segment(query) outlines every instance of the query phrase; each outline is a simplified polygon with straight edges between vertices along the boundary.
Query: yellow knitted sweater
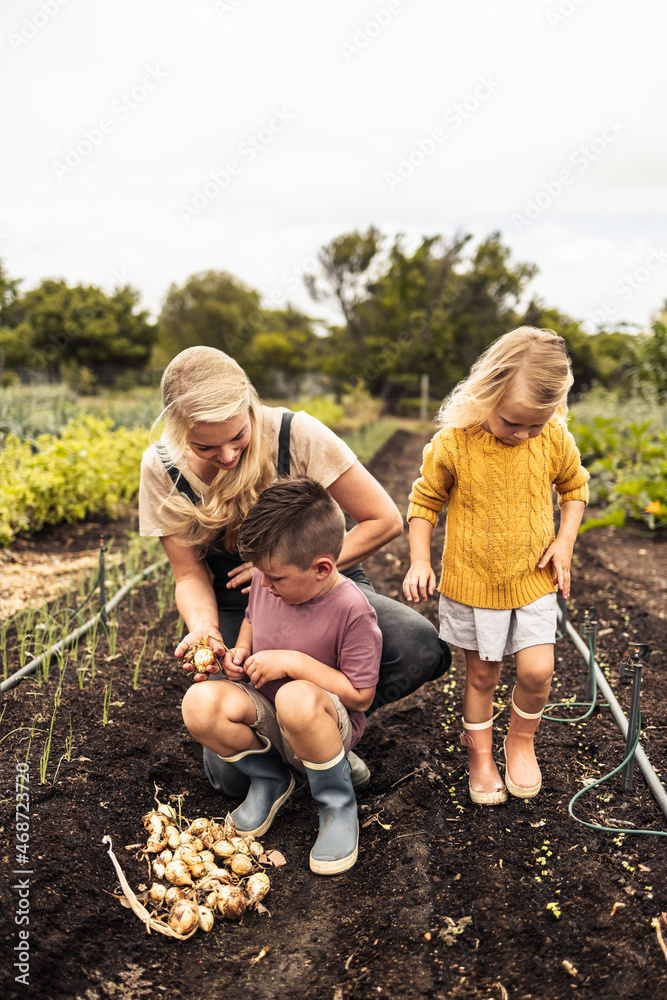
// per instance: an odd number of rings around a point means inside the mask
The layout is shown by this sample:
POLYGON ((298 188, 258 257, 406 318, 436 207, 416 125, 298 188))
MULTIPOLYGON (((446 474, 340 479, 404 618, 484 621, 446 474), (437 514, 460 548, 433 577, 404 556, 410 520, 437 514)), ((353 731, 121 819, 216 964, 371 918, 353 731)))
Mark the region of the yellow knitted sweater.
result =
POLYGON ((523 606, 554 590, 551 566, 538 570, 537 563, 554 538, 552 483, 558 493, 559 506, 570 500, 588 501, 588 473, 582 466, 573 437, 564 424, 554 417, 537 437, 509 447, 478 426, 465 429, 448 427, 438 432, 424 450, 421 477, 413 483, 407 517, 421 517, 435 524, 445 504, 449 503, 439 591, 451 599, 473 607, 505 609, 523 606))

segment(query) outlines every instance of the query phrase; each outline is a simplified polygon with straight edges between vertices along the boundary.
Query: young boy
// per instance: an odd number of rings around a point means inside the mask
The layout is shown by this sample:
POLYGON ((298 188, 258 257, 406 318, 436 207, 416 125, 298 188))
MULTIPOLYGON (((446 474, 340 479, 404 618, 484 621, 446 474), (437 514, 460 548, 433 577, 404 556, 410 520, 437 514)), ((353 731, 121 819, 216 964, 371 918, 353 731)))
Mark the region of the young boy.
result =
POLYGON ((366 724, 365 711, 373 701, 379 670, 382 640, 374 610, 355 583, 340 574, 335 566, 346 534, 343 511, 320 483, 304 477, 281 479, 267 489, 247 515, 239 534, 239 554, 258 568, 251 585, 248 608, 234 648, 224 656, 225 683, 192 685, 183 701, 183 720, 193 736, 250 779, 248 795, 232 815, 239 833, 262 836, 294 788, 292 769, 304 773, 319 809, 319 835, 310 855, 310 870, 322 875, 347 871, 356 862, 358 847, 357 807, 346 754, 360 739, 366 724))

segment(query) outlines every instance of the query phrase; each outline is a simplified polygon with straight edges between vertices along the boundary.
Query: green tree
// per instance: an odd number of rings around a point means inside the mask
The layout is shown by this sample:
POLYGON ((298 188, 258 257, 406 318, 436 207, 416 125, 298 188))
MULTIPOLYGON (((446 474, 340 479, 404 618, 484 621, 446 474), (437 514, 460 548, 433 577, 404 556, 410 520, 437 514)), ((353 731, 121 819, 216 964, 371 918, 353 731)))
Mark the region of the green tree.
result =
POLYGON ((653 323, 651 333, 642 337, 639 344, 638 355, 637 378, 639 382, 647 383, 654 387, 659 403, 667 401, 667 302, 660 315, 653 323))
POLYGON ((465 374, 474 360, 490 342, 516 324, 516 304, 536 270, 532 264, 510 264, 510 250, 502 245, 497 232, 481 242, 470 258, 463 255, 471 236, 457 235, 448 242, 438 236, 424 238, 413 254, 405 251, 403 237, 398 236, 387 253, 383 252, 381 238, 373 227, 366 234, 350 233, 326 245, 320 253, 321 276, 309 282, 309 289, 319 301, 327 293, 339 303, 346 325, 330 328, 324 365, 340 387, 360 377, 374 395, 381 395, 390 406, 403 395, 416 395, 420 374, 430 373, 432 394, 441 397, 465 374))
POLYGON ((597 380, 598 372, 594 347, 591 339, 583 329, 580 322, 553 308, 546 307, 537 299, 533 299, 521 320, 522 324, 529 325, 552 330, 564 338, 571 362, 574 379, 573 391, 575 395, 587 390, 597 380))
POLYGON ((78 369, 86 369, 90 374, 87 380, 109 384, 120 371, 129 368, 136 370, 147 364, 156 334, 155 327, 149 323, 146 311, 135 311, 139 301, 139 293, 129 287, 118 289, 110 296, 97 287, 78 285, 70 288, 63 279, 46 279, 36 288, 28 291, 21 297, 19 305, 22 318, 4 344, 8 356, 23 378, 28 380, 38 374, 55 380, 78 369))
POLYGON ((249 343, 263 324, 264 318, 258 293, 227 272, 210 270, 194 274, 180 288, 174 284, 170 286, 158 320, 159 334, 153 361, 163 367, 177 354, 188 347, 200 345, 214 347, 234 357, 242 367, 246 367, 249 343))
POLYGON ((246 372, 260 394, 290 393, 303 374, 317 367, 317 338, 310 319, 290 306, 283 310, 262 308, 260 294, 227 272, 208 271, 192 275, 181 289, 171 284, 158 320, 159 340, 153 359, 156 365, 163 367, 180 351, 192 346, 203 345, 218 348, 233 357, 246 372))

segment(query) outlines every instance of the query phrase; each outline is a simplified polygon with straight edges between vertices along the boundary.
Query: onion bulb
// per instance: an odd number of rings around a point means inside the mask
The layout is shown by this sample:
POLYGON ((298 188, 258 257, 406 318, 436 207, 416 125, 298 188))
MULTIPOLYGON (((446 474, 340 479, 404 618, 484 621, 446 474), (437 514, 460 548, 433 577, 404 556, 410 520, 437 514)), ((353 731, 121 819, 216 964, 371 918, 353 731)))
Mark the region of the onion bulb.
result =
POLYGON ((190 825, 187 830, 188 833, 195 837, 199 836, 210 827, 210 822, 206 817, 201 817, 194 820, 190 825))
POLYGON ((176 901, 172 907, 167 918, 167 922, 174 931, 180 934, 185 935, 189 933, 199 925, 199 916, 197 904, 187 899, 182 899, 176 901))
POLYGON ((176 886, 193 885, 193 881, 188 866, 184 861, 177 859, 168 863, 166 867, 164 877, 171 883, 176 886))
POLYGON ((212 849, 214 853, 220 857, 227 858, 232 856, 235 852, 234 846, 226 839, 221 839, 212 844, 212 849))
POLYGON ((165 886, 159 883, 153 883, 148 893, 150 899, 156 902, 160 902, 164 900, 166 895, 167 890, 165 886))
POLYGON ((170 906, 178 900, 186 898, 183 890, 172 884, 166 891, 165 898, 165 902, 170 906))
POLYGON ((218 908, 224 917, 234 920, 240 920, 246 911, 247 905, 246 897, 240 887, 223 885, 215 891, 218 899, 218 908))
POLYGON ((246 894, 254 901, 261 901, 266 895, 270 888, 270 881, 267 875, 263 872, 257 872, 249 877, 244 886, 246 894))
POLYGON ((231 858, 230 865, 233 872, 240 877, 246 876, 252 872, 254 866, 252 860, 246 854, 236 854, 231 858))
POLYGON ((207 932, 212 929, 214 922, 214 915, 211 909, 207 906, 203 905, 198 905, 198 920, 200 928, 204 931, 207 932))

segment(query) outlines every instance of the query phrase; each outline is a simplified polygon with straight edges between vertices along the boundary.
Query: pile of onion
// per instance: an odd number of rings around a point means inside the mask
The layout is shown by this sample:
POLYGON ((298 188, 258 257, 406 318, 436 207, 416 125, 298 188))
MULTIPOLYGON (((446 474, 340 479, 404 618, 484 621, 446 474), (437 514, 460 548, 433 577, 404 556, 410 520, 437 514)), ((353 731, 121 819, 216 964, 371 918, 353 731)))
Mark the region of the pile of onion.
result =
MULTIPOLYGON (((142 851, 150 867, 152 882, 149 889, 138 895, 133 894, 123 877, 121 881, 128 904, 151 928, 175 937, 189 937, 198 930, 210 931, 217 916, 238 922, 250 908, 264 909, 261 902, 270 890, 270 880, 262 868, 267 861, 262 845, 254 837, 237 835, 233 819, 228 815, 223 823, 202 817, 179 824, 172 806, 158 803, 158 808, 143 816, 143 823, 148 833, 148 839, 142 851)), ((122 874, 113 853, 109 851, 117 871, 122 874)))

